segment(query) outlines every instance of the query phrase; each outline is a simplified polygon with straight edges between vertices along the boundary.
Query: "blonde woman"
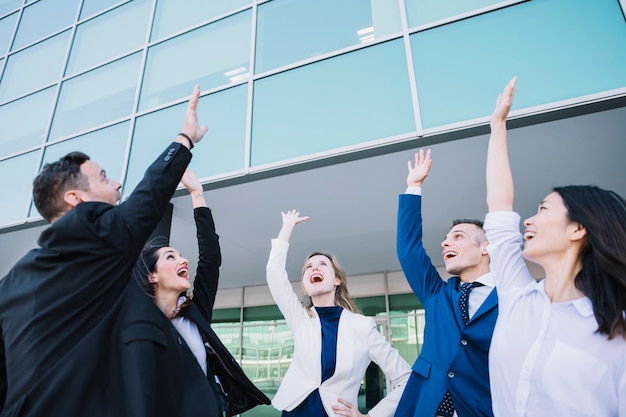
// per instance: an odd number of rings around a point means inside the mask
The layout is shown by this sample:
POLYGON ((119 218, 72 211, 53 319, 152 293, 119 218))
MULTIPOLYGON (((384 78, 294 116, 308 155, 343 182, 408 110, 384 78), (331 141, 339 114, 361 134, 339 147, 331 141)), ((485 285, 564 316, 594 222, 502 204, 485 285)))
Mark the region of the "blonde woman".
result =
POLYGON ((306 300, 301 304, 290 283, 285 267, 291 234, 296 225, 310 219, 294 209, 282 214, 283 223, 277 238, 272 240, 272 247, 267 266, 267 282, 274 299, 294 335, 294 353, 293 360, 273 400, 272 404, 286 416, 362 416, 356 404, 361 381, 370 362, 375 362, 391 381, 394 389, 366 414, 372 417, 389 417, 393 416, 411 370, 410 366, 379 332, 373 319, 359 314, 355 305, 348 294, 346 274, 331 254, 315 252, 308 256, 303 267, 301 281, 306 300))

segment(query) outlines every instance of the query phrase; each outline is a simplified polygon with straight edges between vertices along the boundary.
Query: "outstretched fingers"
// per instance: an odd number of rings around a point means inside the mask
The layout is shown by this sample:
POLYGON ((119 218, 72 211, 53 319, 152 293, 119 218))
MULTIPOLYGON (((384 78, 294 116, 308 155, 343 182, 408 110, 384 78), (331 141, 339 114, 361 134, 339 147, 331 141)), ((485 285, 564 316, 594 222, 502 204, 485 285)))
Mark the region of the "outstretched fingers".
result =
POLYGON ((496 102, 496 106, 494 112, 492 116, 492 122, 501 122, 505 121, 512 106, 515 92, 517 77, 513 77, 507 84, 502 93, 498 97, 496 102))
POLYGON ((183 127, 183 132, 189 135, 194 144, 201 140, 208 130, 208 126, 204 125, 199 125, 198 121, 197 110, 200 94, 200 86, 196 85, 194 88, 189 100, 184 122, 183 127))
POLYGON ((416 186, 422 187, 421 186, 424 180, 428 176, 431 166, 432 162, 431 155, 431 150, 429 149, 425 152, 421 148, 419 152, 415 153, 415 161, 413 166, 410 160, 408 163, 407 187, 416 186))
POLYGON ((365 415, 361 414, 356 405, 349 402, 339 397, 337 401, 342 405, 332 405, 333 412, 338 416, 349 417, 360 417, 365 415))
POLYGON ((282 217, 283 221, 283 224, 286 224, 295 225, 310 219, 310 217, 308 216, 300 216, 300 212, 294 209, 293 209, 286 212, 281 212, 282 217))
POLYGON ((181 182, 190 193, 197 192, 203 192, 202 184, 195 173, 187 167, 182 177, 181 182))

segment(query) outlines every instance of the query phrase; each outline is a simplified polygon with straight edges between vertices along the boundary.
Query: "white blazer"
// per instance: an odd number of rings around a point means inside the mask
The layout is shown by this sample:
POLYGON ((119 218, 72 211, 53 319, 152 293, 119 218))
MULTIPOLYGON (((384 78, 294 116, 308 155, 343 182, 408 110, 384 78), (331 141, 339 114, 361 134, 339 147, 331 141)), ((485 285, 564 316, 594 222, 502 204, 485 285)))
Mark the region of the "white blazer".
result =
POLYGON ((378 330, 373 319, 344 309, 340 317, 338 331, 336 367, 335 372, 327 381, 321 382, 321 323, 314 308, 310 308, 310 317, 293 290, 285 268, 289 243, 279 239, 272 239, 272 248, 266 269, 269 288, 276 303, 294 335, 294 353, 292 362, 272 402, 273 406, 279 410, 291 411, 309 396, 315 389, 319 389, 321 399, 327 414, 333 417, 332 405, 340 405, 336 399, 341 398, 356 405, 361 381, 370 362, 375 362, 383 371, 392 384, 393 390, 368 412, 371 417, 389 417, 393 416, 411 371, 411 367, 390 344, 378 330))

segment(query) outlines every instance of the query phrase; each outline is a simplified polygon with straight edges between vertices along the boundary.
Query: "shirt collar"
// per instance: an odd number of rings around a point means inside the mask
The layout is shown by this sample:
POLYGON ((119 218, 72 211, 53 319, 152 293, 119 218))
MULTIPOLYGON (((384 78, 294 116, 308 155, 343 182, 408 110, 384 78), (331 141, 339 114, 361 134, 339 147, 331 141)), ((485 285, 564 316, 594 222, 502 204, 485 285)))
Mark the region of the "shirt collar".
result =
POLYGON ((475 282, 479 282, 485 286, 486 287, 490 288, 494 288, 495 286, 495 281, 491 273, 489 272, 479 277, 475 282))
MULTIPOLYGON (((588 317, 594 315, 593 309, 593 305, 591 301, 588 296, 583 296, 583 297, 573 300, 563 302, 558 304, 571 304, 578 312, 582 317, 588 317)), ((539 291, 547 297, 545 290, 544 280, 540 280, 537 284, 530 284, 528 292, 530 292, 533 290, 539 291)))

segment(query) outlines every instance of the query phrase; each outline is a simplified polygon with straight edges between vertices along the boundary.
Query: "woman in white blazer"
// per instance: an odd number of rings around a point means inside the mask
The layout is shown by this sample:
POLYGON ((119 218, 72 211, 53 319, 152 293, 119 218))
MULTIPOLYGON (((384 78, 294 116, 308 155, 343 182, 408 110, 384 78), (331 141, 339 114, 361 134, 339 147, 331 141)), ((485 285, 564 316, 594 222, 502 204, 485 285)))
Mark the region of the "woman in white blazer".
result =
POLYGON ((283 224, 277 238, 272 239, 272 247, 267 266, 267 282, 274 299, 294 335, 294 356, 291 364, 272 402, 273 406, 282 411, 282 416, 362 416, 356 404, 361 381, 369 364, 373 361, 381 368, 393 385, 392 391, 368 412, 370 417, 389 417, 393 416, 411 370, 410 366, 390 344, 378 330, 373 319, 360 314, 348 294, 346 275, 332 255, 315 252, 307 257, 302 271, 302 287, 306 298, 303 305, 293 290, 286 271, 286 260, 291 234, 296 224, 309 219, 293 209, 282 214, 283 224))

